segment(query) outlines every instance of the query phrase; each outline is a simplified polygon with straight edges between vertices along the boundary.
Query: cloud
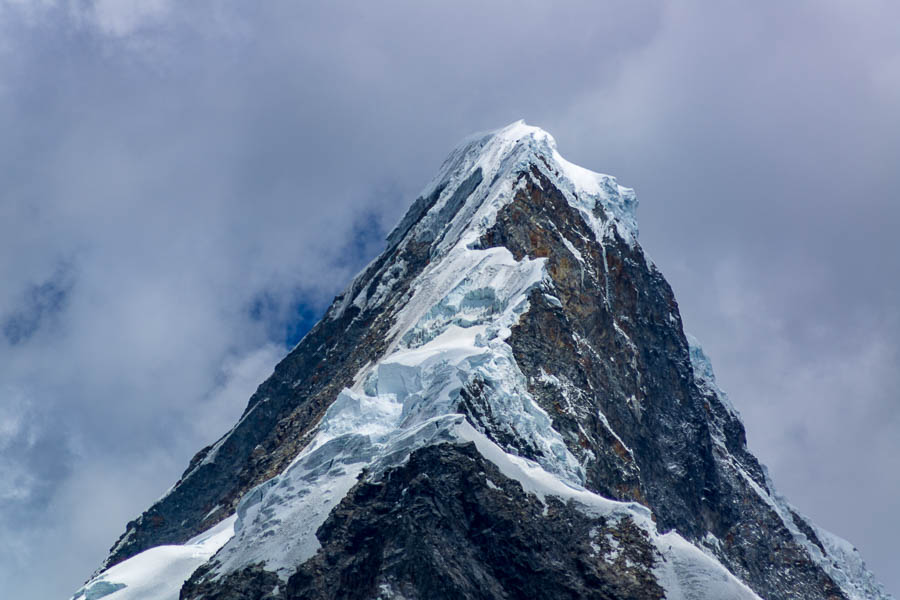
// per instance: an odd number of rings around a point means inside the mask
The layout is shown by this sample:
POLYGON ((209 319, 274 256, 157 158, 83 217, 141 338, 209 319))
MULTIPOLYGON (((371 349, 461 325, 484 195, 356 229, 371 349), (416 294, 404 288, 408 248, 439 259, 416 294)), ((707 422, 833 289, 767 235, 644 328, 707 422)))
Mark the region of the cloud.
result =
POLYGON ((29 420, 31 409, 27 402, 12 390, 5 390, 5 402, 0 408, 0 469, 0 504, 20 503, 30 498, 36 485, 35 476, 19 461, 15 451, 24 449, 26 452, 35 445, 35 431, 29 420))
POLYGON ((96 0, 91 6, 89 10, 97 26, 105 33, 117 36, 123 36, 131 34, 143 26, 158 23, 167 17, 172 7, 172 3, 168 0, 96 0))
POLYGON ((8 17, 13 20, 24 19, 29 26, 39 26, 40 21, 50 18, 54 13, 67 21, 72 27, 89 28, 101 34, 118 38, 127 37, 147 28, 163 24, 171 14, 173 3, 168 0, 0 0, 0 11, 6 11, 8 17))
POLYGON ((564 3, 358 4, 110 2, 0 2, 0 282, 0 447, 2 482, 0 576, 21 599, 66 596, 97 565, 124 525, 177 479, 192 454, 230 427, 252 391, 348 280, 378 252, 385 234, 461 136, 522 118, 551 130, 568 159, 615 175, 639 191, 642 242, 673 284, 687 325, 711 355, 720 383, 746 417, 751 444, 798 507, 857 543, 877 574, 893 588, 894 522, 887 512, 897 486, 882 474, 896 471, 898 415, 896 388, 900 255, 893 231, 900 225, 899 178, 892 158, 899 155, 897 6, 874 1, 851 7, 840 3, 564 3), (854 495, 871 499, 868 511, 849 511, 854 495))
POLYGON ((32 336, 51 319, 65 308, 66 301, 72 284, 71 275, 64 266, 59 266, 51 277, 41 283, 29 286, 22 299, 21 305, 12 312, 0 320, 0 327, 9 344, 14 346, 22 343, 32 336))

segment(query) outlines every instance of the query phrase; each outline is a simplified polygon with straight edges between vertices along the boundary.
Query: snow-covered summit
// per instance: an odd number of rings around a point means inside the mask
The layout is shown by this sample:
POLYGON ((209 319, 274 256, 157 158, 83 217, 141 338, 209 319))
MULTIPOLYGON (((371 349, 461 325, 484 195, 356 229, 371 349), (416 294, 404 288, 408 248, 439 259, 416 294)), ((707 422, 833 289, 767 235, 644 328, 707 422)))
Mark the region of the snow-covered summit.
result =
MULTIPOLYGON (((609 196, 612 192, 634 196, 632 190, 617 185, 615 177, 595 172, 570 162, 563 158, 559 152, 555 138, 540 127, 529 125, 523 120, 517 120, 502 128, 470 135, 463 139, 446 159, 439 172, 422 194, 427 196, 437 186, 451 178, 452 174, 480 166, 485 172, 499 171, 499 166, 505 163, 509 167, 521 167, 534 160, 551 163, 571 185, 572 193, 583 193, 593 196, 609 196), (516 156, 511 161, 509 156, 516 156)), ((632 196, 619 207, 631 219, 635 218, 636 205, 632 196)))
POLYGON ((214 445, 199 452, 176 486, 128 528, 111 553, 107 568, 80 591, 84 598, 167 600, 227 597, 303 598, 506 597, 758 600, 766 598, 867 600, 886 597, 851 547, 816 528, 777 495, 763 468, 747 450, 741 421, 716 383, 711 363, 694 339, 685 336, 672 290, 636 242, 635 194, 608 176, 589 171, 563 160, 548 132, 521 122, 467 138, 452 153, 389 237, 387 249, 367 266, 254 395, 239 422, 214 445), (189 579, 150 590, 148 572, 189 579))
MULTIPOLYGON (((636 218, 637 200, 633 189, 619 185, 615 177, 594 172, 574 164, 563 158, 552 135, 540 128, 519 120, 501 128, 468 136, 452 151, 442 165, 438 173, 419 195, 422 200, 438 195, 434 204, 424 217, 430 227, 439 228, 447 224, 442 220, 451 212, 443 209, 462 189, 467 192, 477 192, 469 200, 470 206, 493 200, 495 210, 511 198, 511 194, 497 193, 500 184, 531 168, 538 168, 559 188, 570 196, 571 201, 590 213, 602 209, 615 220, 620 235, 633 242, 639 233, 636 218), (478 180, 476 190, 467 190, 466 183, 473 183, 473 177, 478 180)), ((410 218, 419 218, 415 205, 388 238, 394 240, 408 227, 410 218)), ((471 215, 472 211, 462 211, 462 220, 471 215)))
MULTIPOLYGON (((547 131, 518 120, 500 129, 469 135, 447 156, 440 169, 387 238, 389 249, 415 242, 429 244, 432 260, 445 256, 461 242, 467 248, 476 243, 495 222, 498 212, 508 205, 530 181, 522 176, 533 171, 541 174, 553 188, 563 193, 569 205, 579 212, 597 240, 604 240, 616 235, 632 246, 637 245, 638 227, 636 219, 637 200, 633 189, 619 185, 615 177, 591 171, 567 161, 558 152, 555 139, 547 131)), ((372 264, 356 277, 338 303, 328 313, 329 318, 340 317, 350 305, 371 310, 383 301, 389 286, 381 285, 373 291, 362 285, 372 264)), ((398 277, 407 271, 401 261, 396 270, 398 277)))

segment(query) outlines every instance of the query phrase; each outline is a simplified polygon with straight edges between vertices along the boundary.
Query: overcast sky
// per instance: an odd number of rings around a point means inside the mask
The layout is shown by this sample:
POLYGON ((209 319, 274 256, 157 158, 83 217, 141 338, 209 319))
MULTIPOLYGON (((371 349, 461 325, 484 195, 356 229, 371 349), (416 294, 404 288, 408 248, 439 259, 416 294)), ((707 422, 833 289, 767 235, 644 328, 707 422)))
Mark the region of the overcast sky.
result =
POLYGON ((5 596, 28 600, 64 599, 88 577, 128 522, 166 491, 196 451, 231 427, 254 389, 359 268, 382 249, 382 239, 460 138, 522 118, 553 133, 564 157, 637 189, 642 244, 673 285, 688 329, 703 342, 723 386, 745 418, 751 448, 769 467, 781 491, 817 523, 851 540, 889 591, 899 595, 900 486, 900 6, 894 0, 854 2, 583 2, 326 3, 176 2, 172 0, 0 0, 0 585, 5 596))

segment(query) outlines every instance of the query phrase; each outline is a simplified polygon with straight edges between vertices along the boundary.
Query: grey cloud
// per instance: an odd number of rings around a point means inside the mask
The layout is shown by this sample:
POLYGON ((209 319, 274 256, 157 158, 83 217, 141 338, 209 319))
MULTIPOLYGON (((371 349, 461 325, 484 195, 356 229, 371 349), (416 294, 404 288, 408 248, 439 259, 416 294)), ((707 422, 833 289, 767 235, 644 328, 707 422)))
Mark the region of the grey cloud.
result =
POLYGON ((8 342, 12 345, 16 345, 25 341, 37 332, 40 327, 44 325, 65 307, 67 297, 72 285, 72 275, 66 267, 60 266, 56 270, 53 275, 41 283, 31 285, 25 293, 20 306, 2 319, 2 331, 8 342))
POLYGON ((416 3, 300 5, 292 4, 132 2, 0 3, 0 320, 17 332, 0 338, 0 415, 13 414, 28 399, 15 442, 0 448, 0 469, 17 469, 36 503, 2 505, 0 575, 22 599, 65 596, 95 567, 124 525, 177 478, 192 453, 227 430, 279 355, 380 248, 383 238, 459 137, 521 118, 552 131, 565 157, 637 188, 642 242, 674 286, 688 328, 704 343, 720 382, 746 418, 751 445, 798 508, 855 542, 875 571, 896 594, 900 584, 892 568, 899 523, 891 513, 898 491, 898 345, 900 185, 900 43, 896 38, 897 6, 892 2, 706 3, 416 3))

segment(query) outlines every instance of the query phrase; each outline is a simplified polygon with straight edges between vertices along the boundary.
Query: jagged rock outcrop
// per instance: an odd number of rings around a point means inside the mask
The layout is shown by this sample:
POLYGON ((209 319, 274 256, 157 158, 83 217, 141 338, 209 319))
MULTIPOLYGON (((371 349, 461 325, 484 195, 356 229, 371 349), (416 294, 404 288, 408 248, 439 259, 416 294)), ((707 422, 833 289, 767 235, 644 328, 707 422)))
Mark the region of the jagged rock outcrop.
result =
POLYGON ((637 242, 634 193, 612 179, 565 162, 548 133, 521 123, 468 139, 450 155, 440 172, 389 237, 387 250, 361 273, 251 399, 239 423, 216 444, 199 452, 170 493, 129 525, 100 572, 87 586, 125 584, 108 598, 126 600, 138 584, 125 581, 159 546, 205 549, 179 561, 182 599, 409 598, 698 598, 837 599, 888 598, 850 546, 807 521, 775 493, 764 469, 747 449, 743 424, 715 381, 703 351, 685 336, 673 292, 637 242))

